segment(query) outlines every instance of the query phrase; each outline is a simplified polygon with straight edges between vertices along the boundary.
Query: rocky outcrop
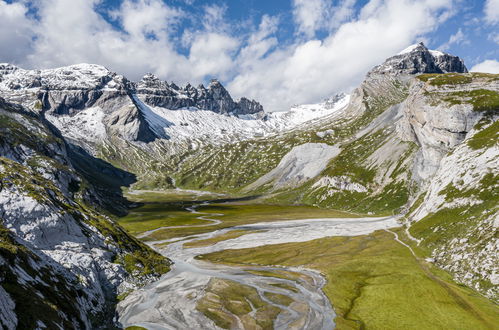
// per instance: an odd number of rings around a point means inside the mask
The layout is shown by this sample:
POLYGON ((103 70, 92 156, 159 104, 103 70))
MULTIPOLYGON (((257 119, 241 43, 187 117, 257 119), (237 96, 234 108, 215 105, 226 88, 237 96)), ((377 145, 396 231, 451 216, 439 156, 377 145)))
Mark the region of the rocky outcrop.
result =
POLYGON ((155 140, 157 136, 150 127, 150 126, 144 118, 144 116, 136 105, 131 103, 118 110, 113 112, 103 120, 110 133, 120 136, 129 141, 134 141, 151 142, 155 140))
MULTIPOLYGON (((57 115, 73 114, 80 110, 101 104, 119 96, 126 96, 132 85, 127 79, 108 70, 103 66, 88 64, 82 64, 54 69, 42 70, 26 70, 7 64, 0 64, 0 90, 6 99, 40 111, 48 111, 57 115)), ((108 111, 113 111, 114 107, 107 104, 108 111)))
POLYGON ((64 275, 64 269, 44 260, 18 242, 12 234, 2 226, 0 226, 1 239, 0 258, 0 326, 4 329, 12 330, 19 329, 67 328, 72 329, 82 329, 91 328, 91 324, 85 314, 85 310, 81 308, 81 303, 89 298, 76 278, 69 279, 64 275))
MULTIPOLYGON (((469 144, 483 129, 494 129, 491 125, 492 121, 482 121, 486 123, 479 129, 473 128, 467 133, 464 141, 456 146, 442 157, 434 174, 428 182, 427 189, 421 194, 422 202, 408 217, 412 223, 411 233, 420 239, 420 244, 430 248, 433 262, 452 273, 459 282, 464 283, 494 300, 499 302, 499 257, 497 253, 499 246, 499 210, 498 206, 499 196, 499 156, 499 148, 497 144, 482 148, 471 148, 469 144)), ((497 115, 493 120, 497 122, 497 115)))
POLYGON ((453 72, 464 73, 468 72, 463 60, 456 56, 441 52, 440 51, 430 50, 421 42, 421 43, 413 45, 404 50, 400 53, 387 59, 384 63, 372 69, 368 75, 373 74, 380 74, 399 75, 401 74, 410 75, 426 73, 446 73, 453 72))
POLYGON ((236 103, 236 107, 232 112, 237 115, 258 114, 258 115, 263 116, 264 114, 264 110, 262 105, 256 101, 254 100, 250 100, 244 97, 243 97, 236 103))
POLYGON ((222 114, 228 114, 241 115, 263 113, 263 108, 258 102, 244 98, 237 102, 234 101, 228 92, 219 81, 215 80, 211 81, 207 88, 201 84, 196 88, 189 84, 182 88, 179 87, 173 83, 169 84, 163 81, 151 74, 147 74, 135 86, 135 92, 141 100, 148 105, 161 107, 173 110, 185 108, 195 108, 212 111, 222 114))
POLYGON ((352 182, 351 178, 344 176, 339 176, 333 177, 326 176, 322 177, 312 185, 312 188, 325 187, 332 189, 357 192, 363 193, 368 191, 368 189, 362 185, 356 182, 352 182))
POLYGON ((497 237, 499 229, 495 220, 498 216, 498 158, 499 150, 496 142, 499 107, 496 100, 499 96, 499 81, 496 76, 477 73, 454 75, 431 75, 421 76, 413 80, 407 100, 403 104, 404 115, 397 128, 400 138, 415 142, 419 147, 413 162, 412 179, 419 184, 420 202, 407 217, 411 223, 409 229, 419 242, 431 251, 431 260, 441 267, 451 272, 459 282, 464 283, 497 301, 499 296, 499 277, 497 267, 499 260, 496 251, 499 244, 497 237), (491 137, 483 133, 485 129, 491 137))
POLYGON ((308 143, 296 146, 289 151, 281 160, 275 168, 243 189, 249 191, 271 183, 273 189, 278 189, 295 187, 315 177, 323 171, 330 159, 338 155, 340 150, 337 146, 333 146, 323 143, 308 143))
MULTIPOLYGON (((11 104, 0 98, 0 229, 2 243, 0 247, 0 283, 16 306, 25 306, 14 309, 20 328, 37 328, 44 324, 49 328, 108 328, 112 326, 114 312, 112 308, 118 294, 135 288, 155 279, 163 272, 168 270, 169 262, 130 236, 109 218, 97 211, 103 203, 94 203, 103 196, 98 194, 92 184, 79 173, 69 157, 65 141, 54 133, 41 117, 17 105, 11 104), (39 292, 41 298, 34 314, 26 306, 27 296, 19 293, 24 291, 14 287, 34 287, 32 294, 39 292), (130 269, 124 262, 125 256, 133 259, 137 269, 130 269), (22 249, 27 258, 13 257, 11 252, 17 249, 22 249), (37 313, 41 310, 53 309, 50 304, 57 306, 61 313, 37 313), (6 241, 10 242, 9 249, 5 250, 6 241), (140 269, 149 269, 148 273, 142 273, 140 269), (45 286, 50 286, 48 290, 41 290, 45 286)), ((3 314, 12 305, 7 298, 3 314)), ((0 319, 5 327, 11 327, 0 319)))
POLYGON ((163 129, 169 125, 159 118, 164 127, 158 127, 158 120, 152 122, 146 120, 144 112, 157 118, 147 107, 160 107, 171 110, 190 109, 208 110, 222 115, 256 115, 263 118, 263 108, 258 102, 244 98, 236 102, 219 81, 213 79, 207 88, 201 85, 196 88, 189 84, 182 88, 173 83, 169 84, 148 73, 141 81, 134 83, 102 66, 89 64, 81 64, 49 70, 25 70, 9 64, 0 64, 0 95, 13 102, 19 103, 37 113, 41 113, 76 144, 93 152, 92 144, 100 142, 109 134, 114 135, 131 142, 151 142, 158 138, 167 138, 163 129), (94 132, 86 124, 90 121, 94 122, 95 126, 105 125, 94 132), (90 117, 86 115, 89 109, 92 113, 90 117), (85 134, 79 134, 85 130, 85 134))
MULTIPOLYGON (((499 83, 477 74, 468 74, 469 83, 454 84, 449 76, 449 83, 435 86, 431 81, 414 80, 410 89, 409 96, 404 103, 404 118, 399 124, 398 130, 402 138, 411 140, 418 144, 421 148, 416 157, 413 172, 413 178, 419 182, 424 182, 433 176, 440 165, 441 159, 455 147, 462 143, 473 127, 486 113, 475 108, 469 96, 482 93, 484 87, 492 91, 499 91, 499 83)), ((445 79, 446 75, 439 78, 445 79)))

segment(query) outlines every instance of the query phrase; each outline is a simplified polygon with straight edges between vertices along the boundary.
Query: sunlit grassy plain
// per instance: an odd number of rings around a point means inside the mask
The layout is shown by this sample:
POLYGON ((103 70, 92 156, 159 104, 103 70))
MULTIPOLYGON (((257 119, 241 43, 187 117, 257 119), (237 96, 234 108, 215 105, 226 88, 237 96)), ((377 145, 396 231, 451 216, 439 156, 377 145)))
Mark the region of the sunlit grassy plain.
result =
POLYGON ((251 200, 224 200, 222 196, 175 195, 171 192, 161 193, 146 192, 141 194, 128 194, 127 198, 135 202, 145 203, 141 206, 131 210, 127 216, 119 219, 119 223, 132 234, 137 234, 162 227, 177 226, 185 226, 185 228, 174 228, 159 230, 148 236, 146 240, 159 240, 210 232, 219 229, 253 223, 286 220, 323 218, 348 218, 359 217, 359 215, 339 211, 323 209, 307 206, 293 206, 257 204, 251 200), (210 224, 208 221, 197 218, 202 215, 210 219, 218 219, 223 222, 215 226, 198 227, 194 226, 210 224), (199 205, 201 201, 208 201, 213 204, 197 206, 196 211, 203 214, 194 214, 184 210, 194 205, 199 205))
MULTIPOLYGON (((395 241, 392 232, 378 231, 369 235, 353 237, 330 237, 299 243, 289 243, 248 249, 228 250, 200 256, 203 260, 245 267, 259 265, 302 266, 321 271, 328 281, 323 290, 331 301, 337 315, 335 321, 338 329, 499 329, 499 307, 470 289, 453 282, 449 274, 424 261, 424 250, 418 248, 404 236, 402 229, 395 229, 401 239, 412 246, 419 257, 414 257, 408 248, 395 241)), ((313 218, 338 217, 353 217, 358 216, 341 212, 302 206, 288 206, 256 204, 252 201, 215 202, 195 209, 203 214, 188 213, 184 208, 200 203, 196 201, 217 199, 221 196, 174 196, 148 193, 139 195, 131 195, 135 201, 148 202, 120 220, 121 225, 135 234, 164 226, 185 226, 185 228, 166 229, 155 232, 148 239, 162 239, 204 233, 223 228, 256 222, 313 218), (206 227, 191 227, 208 222, 196 218, 201 215, 223 221, 218 225, 206 227)), ((219 325, 228 327, 232 325, 230 317, 222 313, 213 313, 213 308, 237 299, 231 285, 225 290, 217 290, 215 300, 203 300, 197 307, 219 325)), ((244 234, 240 231, 232 231, 217 237, 190 244, 199 247, 244 234)), ((263 271, 259 275, 293 279, 290 274, 263 271)), ((271 324, 265 322, 265 328, 271 328, 271 324)))
POLYGON ((498 306, 469 289, 454 283, 449 275, 421 259, 416 259, 408 248, 395 241, 391 232, 378 231, 369 235, 353 237, 329 237, 301 243, 290 243, 267 246, 249 249, 227 250, 201 256, 203 260, 240 266, 263 265, 303 266, 321 271, 327 277, 327 283, 323 290, 330 299, 337 314, 336 322, 338 329, 497 329, 499 324, 499 310, 498 306))

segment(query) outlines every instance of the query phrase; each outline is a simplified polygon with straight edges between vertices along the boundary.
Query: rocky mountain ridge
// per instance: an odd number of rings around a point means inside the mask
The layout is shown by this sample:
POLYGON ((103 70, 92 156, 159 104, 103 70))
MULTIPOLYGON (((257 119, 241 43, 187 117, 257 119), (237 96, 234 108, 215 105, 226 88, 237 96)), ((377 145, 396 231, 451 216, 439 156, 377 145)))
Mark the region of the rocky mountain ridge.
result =
MULTIPOLYGON (((497 75, 468 73, 461 58, 431 50, 417 43, 371 70, 362 84, 349 95, 340 95, 318 105, 303 105, 288 112, 261 116, 259 104, 243 100, 235 103, 218 82, 196 88, 189 85, 181 88, 148 74, 138 84, 98 66, 88 65, 44 71, 29 72, 7 65, 0 66, 0 92, 8 101, 0 100, 0 179, 0 218, 4 221, 0 231, 8 245, 0 246, 0 268, 3 278, 19 278, 23 268, 32 278, 6 291, 9 298, 0 301, 0 315, 16 316, 0 319, 7 329, 24 317, 15 289, 40 286, 35 270, 47 267, 45 283, 72 283, 49 301, 65 302, 80 289, 84 292, 59 318, 71 321, 54 325, 90 328, 91 322, 85 315, 106 315, 106 305, 92 302, 144 283, 158 274, 156 270, 166 266, 97 210, 106 207, 106 187, 135 184, 136 188, 159 189, 173 186, 230 193, 236 195, 263 195, 269 203, 297 203, 367 214, 403 214, 408 236, 413 237, 432 262, 451 272, 456 279, 494 300, 498 300, 498 256, 499 152, 498 148, 499 80, 497 75), (14 258, 7 248, 25 250, 23 261, 14 258), (54 279, 57 272, 65 279, 58 282, 54 279), (55 235, 62 227, 66 237, 55 235), (145 280, 136 284, 133 274, 145 280)), ((28 322, 42 320, 40 313, 28 322)))
MULTIPOLYGON (((135 83, 99 65, 82 64, 54 69, 40 70, 25 70, 9 64, 0 64, 0 94, 8 100, 18 103, 36 112, 42 112, 45 116, 56 121, 58 117, 72 117, 89 108, 100 108, 103 113, 101 122, 109 133, 117 135, 126 140, 149 143, 158 138, 168 138, 163 129, 170 125, 165 120, 159 128, 151 127, 158 124, 146 119, 143 112, 149 107, 161 106, 170 110, 187 109, 206 110, 222 115, 263 117, 263 107, 255 101, 244 98, 236 102, 218 81, 213 80, 207 88, 201 85, 196 88, 190 85, 181 88, 173 83, 169 84, 149 74, 140 81, 135 83)), ((81 145, 88 148, 88 142, 81 145)))
POLYGON ((395 75, 402 75, 400 74, 410 75, 428 73, 449 73, 451 72, 464 73, 468 72, 463 60, 456 56, 439 51, 433 50, 429 50, 422 41, 420 43, 412 45, 408 47, 399 53, 387 59, 384 63, 373 68, 368 74, 377 73, 395 75))
POLYGON ((264 111, 262 106, 257 102, 243 97, 239 101, 235 102, 228 92, 218 80, 212 79, 207 88, 201 84, 196 88, 189 84, 182 88, 173 83, 169 84, 165 81, 163 81, 151 74, 146 74, 135 86, 134 93, 138 95, 147 105, 160 107, 175 110, 185 108, 194 108, 212 111, 221 114, 246 115, 253 114, 258 114, 262 115, 264 111))
POLYGON ((110 71, 103 66, 92 64, 79 64, 54 69, 36 70, 25 70, 4 62, 0 67, 0 83, 3 89, 14 91, 19 90, 33 90, 43 94, 38 96, 42 102, 49 102, 42 105, 56 114, 71 114, 78 110, 92 106, 98 102, 101 97, 105 99, 109 98, 109 92, 114 92, 120 95, 140 95, 145 103, 152 106, 159 106, 173 110, 184 108, 196 108, 202 110, 207 110, 222 114, 244 115, 262 113, 264 108, 257 102, 243 97, 238 102, 234 101, 228 92, 218 80, 213 79, 206 89, 202 84, 196 88, 189 84, 182 88, 173 83, 169 84, 161 80, 152 74, 146 74, 139 82, 133 82, 122 76, 110 71), (65 96, 58 98, 44 93, 56 91, 67 91, 65 96))

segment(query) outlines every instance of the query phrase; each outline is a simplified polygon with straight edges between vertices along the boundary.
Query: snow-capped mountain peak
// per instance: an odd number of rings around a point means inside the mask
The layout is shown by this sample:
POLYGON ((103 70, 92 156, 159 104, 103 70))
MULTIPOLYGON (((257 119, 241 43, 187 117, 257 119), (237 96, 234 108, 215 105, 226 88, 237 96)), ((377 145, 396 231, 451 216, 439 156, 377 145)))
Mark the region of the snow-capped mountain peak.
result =
POLYGON ((429 50, 422 41, 406 48, 397 54, 389 58, 382 64, 375 67, 369 74, 393 74, 391 75, 407 74, 411 75, 425 73, 439 73, 456 72, 463 73, 468 72, 463 60, 458 57, 436 50, 429 50))
POLYGON ((114 79, 123 80, 123 77, 116 74, 101 65, 83 63, 79 64, 51 69, 35 70, 26 70, 10 64, 9 63, 0 64, 0 89, 15 90, 33 89, 60 90, 72 90, 95 89, 104 88, 106 84, 114 79))
POLYGON ((420 42, 409 46, 397 54, 397 55, 401 55, 410 53, 414 51, 423 50, 427 49, 423 42, 420 42))

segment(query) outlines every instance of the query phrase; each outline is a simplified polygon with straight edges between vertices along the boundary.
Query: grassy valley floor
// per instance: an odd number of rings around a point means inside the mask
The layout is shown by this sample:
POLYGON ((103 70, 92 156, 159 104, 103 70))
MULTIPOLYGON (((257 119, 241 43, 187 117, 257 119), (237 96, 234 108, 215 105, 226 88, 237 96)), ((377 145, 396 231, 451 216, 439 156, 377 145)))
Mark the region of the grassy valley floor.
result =
POLYGON ((338 329, 497 329, 499 322, 499 310, 498 306, 469 289, 453 282, 447 273, 412 255, 410 250, 395 240, 392 232, 378 231, 369 235, 353 237, 330 237, 302 243, 290 243, 249 249, 227 250, 201 256, 203 260, 240 266, 263 265, 302 266, 322 271, 328 280, 324 290, 330 299, 337 314, 336 322, 338 329))
MULTIPOLYGON (((299 243, 289 243, 238 250, 226 250, 198 256, 201 260, 247 268, 257 265, 268 266, 273 265, 303 267, 320 271, 328 281, 323 289, 332 304, 337 315, 335 321, 338 329, 499 329, 499 307, 470 289, 454 282, 449 274, 425 261, 424 252, 405 239, 403 228, 397 228, 390 231, 377 231, 369 235, 350 237, 330 237, 299 243), (408 247, 395 240, 395 233, 407 244, 412 246, 418 257, 414 256, 408 247)), ((256 204, 250 200, 222 201, 219 196, 166 193, 133 194, 134 201, 145 203, 120 220, 120 224, 136 235, 151 230, 166 226, 179 226, 171 229, 161 229, 151 233, 145 240, 161 240, 210 232, 218 229, 258 222, 317 218, 352 217, 359 216, 341 212, 301 206, 283 206, 256 204), (185 209, 208 199, 211 203, 194 208, 198 213, 191 213, 185 209), (220 220, 218 224, 205 219, 220 220)), ((209 298, 201 298, 197 308, 219 325, 233 326, 234 315, 239 315, 244 322, 248 308, 227 314, 232 307, 223 305, 228 301, 236 303, 248 301, 244 294, 245 290, 232 290, 232 284, 210 282, 209 298), (215 313, 218 305, 225 312, 215 313), (235 292, 241 292, 241 297, 234 297, 235 292)), ((239 228, 208 239, 190 242, 184 248, 195 247, 199 248, 247 234, 239 228)), ((277 271, 263 272, 257 275, 291 279, 293 275, 277 271)), ((272 323, 267 322, 262 328, 272 328, 272 323)))
POLYGON ((336 218, 352 218, 361 216, 355 214, 306 206, 295 206, 273 205, 256 203, 251 199, 232 199, 217 195, 199 195, 188 191, 180 195, 174 191, 163 192, 147 192, 128 194, 126 198, 144 205, 131 210, 127 216, 119 219, 119 223, 132 234, 137 235, 150 230, 154 230, 162 227, 181 226, 181 228, 172 228, 156 231, 144 240, 160 240, 210 232, 219 229, 253 223, 303 219, 336 218), (209 220, 199 219, 200 216, 209 219, 219 219, 221 223, 213 225, 209 220), (197 205, 195 210, 200 213, 192 213, 185 209, 197 205), (207 202, 206 206, 201 204, 207 202))

